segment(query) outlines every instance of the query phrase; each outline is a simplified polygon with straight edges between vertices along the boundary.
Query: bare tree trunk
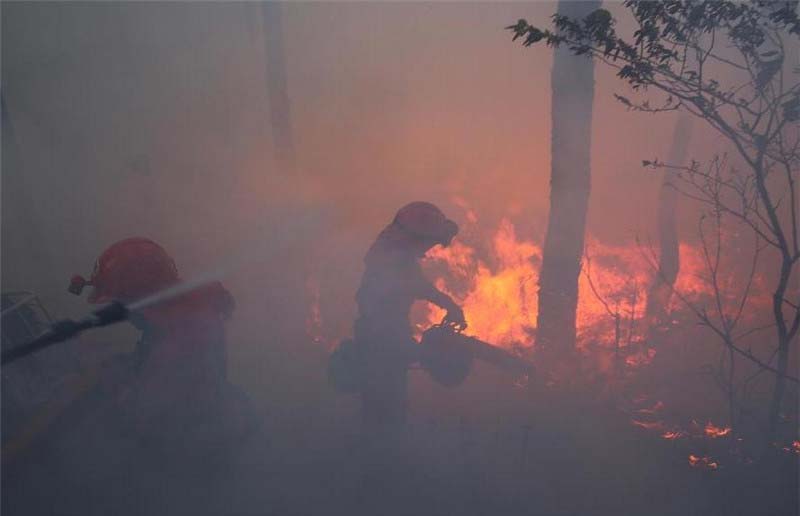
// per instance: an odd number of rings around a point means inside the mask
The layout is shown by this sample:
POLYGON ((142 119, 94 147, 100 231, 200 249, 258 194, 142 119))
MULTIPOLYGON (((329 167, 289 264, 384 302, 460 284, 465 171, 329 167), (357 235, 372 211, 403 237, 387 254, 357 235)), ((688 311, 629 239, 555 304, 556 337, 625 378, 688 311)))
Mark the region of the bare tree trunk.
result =
POLYGON ((295 163, 295 148, 291 121, 290 104, 288 91, 281 2, 268 1, 261 4, 263 24, 265 51, 265 71, 274 149, 276 153, 276 160, 280 168, 286 173, 290 174, 294 171, 295 163))
MULTIPOLYGON (((544 247, 539 289, 537 347, 548 356, 564 355, 576 346, 576 313, 579 276, 583 251, 586 216, 590 191, 590 168, 591 128, 594 85, 594 65, 590 58, 575 58, 568 49, 560 47, 555 50, 551 81, 552 96, 551 174, 550 211, 544 247)), ((601 1, 575 1, 561 0, 558 6, 558 14, 581 18, 600 7, 601 1)))
POLYGON ((784 303, 794 263, 788 252, 783 254, 782 264, 778 284, 773 297, 773 314, 776 322, 778 342, 776 374, 774 389, 769 411, 767 445, 771 444, 775 439, 780 421, 782 404, 786 385, 786 376, 788 371, 790 343, 796 335, 796 330, 788 328, 783 313, 784 303))
MULTIPOLYGON (((678 197, 678 193, 674 185, 674 175, 669 171, 665 171, 659 197, 658 218, 659 252, 658 270, 648 294, 646 313, 646 319, 648 326, 648 341, 652 340, 653 330, 664 323, 672 296, 672 290, 680 269, 679 244, 676 222, 676 213, 678 197)), ((667 165, 682 166, 685 159, 692 126, 692 118, 686 114, 681 114, 676 122, 671 147, 668 154, 667 165)))

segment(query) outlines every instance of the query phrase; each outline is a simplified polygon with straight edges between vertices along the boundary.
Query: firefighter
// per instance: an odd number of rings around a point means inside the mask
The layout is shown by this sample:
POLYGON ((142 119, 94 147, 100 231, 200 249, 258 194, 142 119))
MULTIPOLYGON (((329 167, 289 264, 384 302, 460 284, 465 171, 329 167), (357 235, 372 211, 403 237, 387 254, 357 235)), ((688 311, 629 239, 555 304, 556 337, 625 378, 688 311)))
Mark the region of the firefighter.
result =
MULTIPOLYGON (((227 438, 242 418, 232 407, 231 392, 226 377, 224 322, 230 317, 234 308, 234 299, 218 281, 175 298, 131 314, 130 321, 141 333, 131 366, 134 371, 132 382, 118 391, 118 404, 128 426, 139 440, 153 446, 160 454, 164 449, 191 452, 204 443, 219 450, 219 438, 227 438)), ((86 285, 93 288, 87 300, 94 304, 107 303, 115 299, 127 304, 181 283, 175 262, 160 245, 146 238, 130 238, 115 243, 102 253, 89 280, 74 276, 69 290, 78 295, 86 285)))
POLYGON ((394 426, 405 422, 407 406, 407 372, 410 364, 418 360, 418 346, 413 337, 409 321, 409 312, 414 300, 426 300, 446 310, 445 323, 460 329, 466 328, 463 311, 449 296, 440 291, 426 279, 418 261, 435 245, 448 246, 458 231, 457 224, 447 218, 435 205, 425 202, 412 202, 399 210, 393 220, 379 235, 365 256, 365 271, 356 297, 359 315, 354 328, 355 344, 363 361, 363 371, 361 381, 362 415, 367 426, 394 426))

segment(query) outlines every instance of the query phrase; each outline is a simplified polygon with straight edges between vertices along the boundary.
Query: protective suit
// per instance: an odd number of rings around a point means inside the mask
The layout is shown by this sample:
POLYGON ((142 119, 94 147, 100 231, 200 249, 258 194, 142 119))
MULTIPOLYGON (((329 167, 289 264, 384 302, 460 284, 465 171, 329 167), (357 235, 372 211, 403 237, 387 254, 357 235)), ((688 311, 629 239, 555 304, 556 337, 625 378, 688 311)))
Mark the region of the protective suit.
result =
POLYGON ((428 250, 437 245, 448 246, 458 231, 457 225, 432 204, 424 202, 414 202, 402 208, 391 223, 380 234, 365 256, 365 271, 356 297, 359 313, 354 329, 356 345, 363 364, 361 383, 362 413, 365 425, 397 425, 405 422, 407 409, 407 376, 409 365, 418 360, 418 344, 414 339, 408 318, 410 309, 414 300, 426 300, 448 310, 446 321, 462 328, 466 327, 462 311, 451 298, 437 289, 424 277, 419 262, 428 250))
MULTIPOLYGON (((234 299, 218 281, 134 313, 129 318, 141 334, 134 355, 123 359, 115 366, 106 369, 116 377, 123 378, 129 373, 129 379, 116 388, 117 407, 124 426, 136 438, 162 451, 194 453, 200 450, 223 449, 243 432, 249 421, 249 411, 245 409, 246 399, 227 382, 224 321, 230 317, 234 308, 234 299)), ((173 259, 155 242, 142 238, 130 238, 110 246, 98 259, 89 281, 75 275, 69 290, 78 295, 85 286, 94 287, 88 298, 90 303, 105 303, 115 300, 129 303, 179 284, 181 280, 173 259)))

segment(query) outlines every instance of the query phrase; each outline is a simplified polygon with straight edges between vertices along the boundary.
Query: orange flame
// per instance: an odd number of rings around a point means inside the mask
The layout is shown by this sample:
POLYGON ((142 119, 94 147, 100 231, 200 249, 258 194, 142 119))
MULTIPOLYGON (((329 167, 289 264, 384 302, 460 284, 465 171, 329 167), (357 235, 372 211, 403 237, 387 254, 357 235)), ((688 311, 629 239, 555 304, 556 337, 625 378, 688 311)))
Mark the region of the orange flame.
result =
MULTIPOLYGON (((422 266, 434 279, 436 286, 453 297, 463 308, 469 327, 467 332, 485 341, 506 348, 533 348, 537 324, 539 271, 542 255, 541 244, 519 237, 510 219, 503 219, 492 236, 489 248, 482 251, 458 239, 448 248, 433 248, 426 256, 422 266)), ((636 246, 611 246, 587 237, 587 258, 580 276, 576 320, 579 349, 587 351, 590 344, 621 348, 644 342, 646 326, 644 322, 648 288, 656 274, 645 256, 648 251, 636 246), (621 324, 615 324, 614 313, 618 316, 621 324)), ((674 286, 687 300, 700 301, 714 294, 705 274, 706 259, 701 248, 682 243, 680 247, 681 271, 674 286)), ((411 317, 419 333, 441 320, 445 312, 435 307, 429 306, 411 317)), ((634 368, 649 364, 655 356, 656 350, 638 346, 634 352, 624 352, 627 367, 634 368)), ((481 233, 476 230, 478 219, 462 199, 457 204, 467 211, 467 230, 461 234, 473 236, 481 233)), ((735 274, 723 283, 733 305, 738 298, 728 284, 735 284, 735 274)), ((680 301, 673 298, 671 310, 681 309, 680 301)), ((756 288, 751 293, 752 300, 760 290, 756 288)))
MULTIPOLYGON (((473 336, 502 347, 532 347, 537 324, 539 271, 542 253, 539 243, 519 238, 511 221, 503 218, 494 234, 486 257, 482 258, 476 248, 458 239, 448 248, 435 248, 428 252, 422 266, 435 278, 435 284, 462 305, 473 336)), ((642 341, 644 326, 640 321, 644 318, 647 299, 647 288, 655 274, 637 246, 627 247, 606 245, 588 237, 589 258, 579 279, 579 291, 576 324, 580 348, 591 342, 608 346, 616 343, 621 347, 642 341), (608 311, 618 315, 624 323, 615 329, 614 318, 608 311)), ((690 298, 709 294, 710 288, 697 271, 705 267, 701 252, 683 243, 680 248, 682 268, 676 286, 690 298)), ((415 321, 420 331, 439 321, 445 312, 430 306, 421 319, 415 321)), ((629 367, 637 367, 651 362, 656 350, 648 349, 625 357, 629 367)), ((477 217, 470 211, 469 224, 476 223, 477 217)))
MULTIPOLYGON (((480 339, 504 347, 524 346, 532 344, 532 331, 536 326, 538 302, 536 291, 538 280, 538 263, 541 258, 541 248, 530 242, 517 240, 513 224, 504 219, 492 240, 491 253, 493 267, 477 257, 475 249, 459 241, 447 248, 434 248, 426 256, 429 266, 434 266, 437 262, 446 264, 448 276, 456 283, 462 285, 461 294, 448 287, 450 283, 440 276, 435 282, 438 287, 452 296, 461 304, 469 325, 469 332, 480 339)), ((444 312, 432 308, 427 323, 438 322, 444 312)))

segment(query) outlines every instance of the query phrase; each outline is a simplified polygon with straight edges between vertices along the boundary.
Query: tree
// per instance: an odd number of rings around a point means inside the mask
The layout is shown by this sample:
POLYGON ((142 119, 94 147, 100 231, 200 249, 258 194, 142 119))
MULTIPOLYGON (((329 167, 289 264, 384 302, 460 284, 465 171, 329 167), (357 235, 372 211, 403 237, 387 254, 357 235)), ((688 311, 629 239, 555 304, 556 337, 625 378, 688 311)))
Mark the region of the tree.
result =
MULTIPOLYGON (((651 330, 664 324, 672 295, 672 291, 680 269, 679 242, 676 220, 676 214, 678 199, 678 193, 674 184, 674 179, 670 173, 665 172, 659 194, 658 215, 658 233, 659 243, 658 272, 648 292, 646 311, 646 317, 649 331, 648 340, 652 340, 653 333, 651 330)), ((670 150, 667 157, 667 162, 677 164, 684 162, 691 133, 692 119, 684 113, 679 116, 675 127, 670 150)))
MULTIPOLYGON (((576 313, 578 293, 578 280, 583 252, 586 215, 590 190, 590 167, 591 127, 594 85, 594 69, 592 59, 574 60, 566 49, 555 48, 551 81, 552 101, 551 168, 550 210, 544 246, 539 288, 537 346, 547 356, 556 356, 575 347, 576 335, 576 313)), ((591 12, 600 6, 600 1, 564 1, 558 5, 559 16, 578 16, 591 12)))
POLYGON ((295 148, 291 121, 290 102, 288 93, 284 39, 282 21, 281 2, 267 1, 261 4, 262 10, 265 51, 265 72, 274 148, 278 165, 288 173, 293 171, 295 164, 295 148))
MULTIPOLYGON (((626 0, 623 5, 635 21, 635 29, 628 37, 617 34, 617 22, 607 10, 598 9, 581 19, 556 14, 552 19, 556 30, 540 29, 523 20, 508 29, 527 46, 542 42, 555 47, 567 47, 574 55, 589 56, 616 69, 619 77, 640 93, 654 93, 660 97, 657 104, 648 99, 637 101, 616 97, 631 109, 649 112, 680 110, 696 117, 717 131, 728 143, 744 168, 722 167, 704 170, 695 163, 688 167, 677 167, 684 184, 691 188, 683 193, 752 229, 773 251, 777 274, 772 287, 772 314, 775 342, 774 358, 761 359, 725 339, 717 324, 711 326, 730 350, 775 373, 775 383, 768 411, 768 439, 772 439, 777 428, 787 381, 797 381, 787 374, 790 348, 800 329, 800 293, 788 290, 800 258, 798 227, 797 171, 800 160, 800 135, 797 124, 800 114, 800 82, 784 65, 788 45, 797 45, 800 34, 800 19, 796 13, 797 2, 773 2, 765 0, 750 2, 670 0, 659 2, 626 0)), ((720 323, 725 330, 731 324, 724 319, 720 323)))

